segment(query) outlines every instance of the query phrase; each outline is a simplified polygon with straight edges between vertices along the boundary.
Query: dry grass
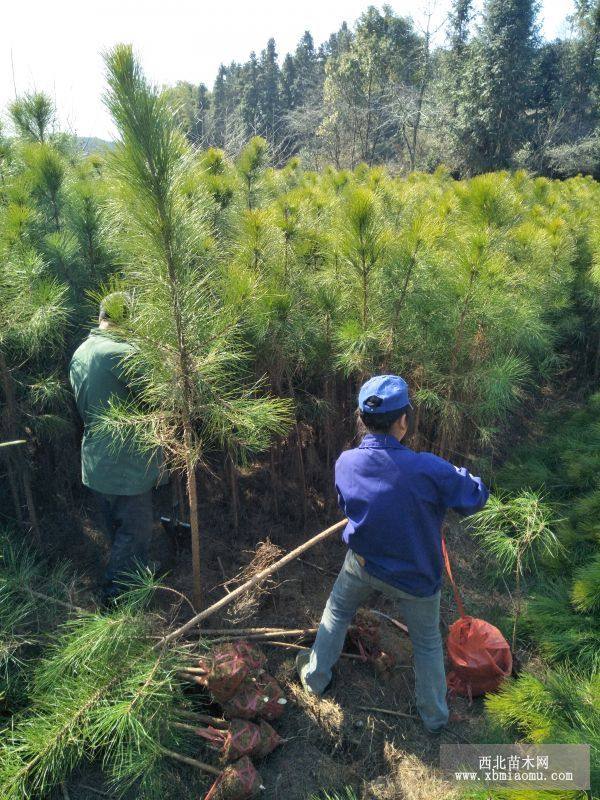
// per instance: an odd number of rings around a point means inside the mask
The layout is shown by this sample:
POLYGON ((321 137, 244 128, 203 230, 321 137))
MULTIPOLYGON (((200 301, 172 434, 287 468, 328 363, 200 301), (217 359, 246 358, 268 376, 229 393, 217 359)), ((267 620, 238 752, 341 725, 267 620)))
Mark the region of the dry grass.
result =
POLYGON ((361 800, 457 800, 458 794, 450 783, 436 776, 434 770, 424 764, 416 755, 399 750, 390 742, 385 742, 384 747, 384 758, 389 770, 385 775, 365 785, 361 800))
POLYGON ((326 738, 335 742, 339 742, 345 717, 344 711, 337 702, 329 698, 323 698, 307 693, 298 683, 292 682, 286 686, 287 692, 312 724, 318 727, 326 738))
MULTIPOLYGON (((262 571, 269 567, 283 556, 284 552, 267 538, 264 542, 259 542, 249 562, 236 576, 225 583, 226 587, 232 584, 240 585, 248 581, 262 571)), ((258 608, 262 597, 272 591, 277 584, 271 577, 270 576, 243 594, 229 606, 227 614, 232 621, 239 622, 246 620, 255 614, 258 608)))

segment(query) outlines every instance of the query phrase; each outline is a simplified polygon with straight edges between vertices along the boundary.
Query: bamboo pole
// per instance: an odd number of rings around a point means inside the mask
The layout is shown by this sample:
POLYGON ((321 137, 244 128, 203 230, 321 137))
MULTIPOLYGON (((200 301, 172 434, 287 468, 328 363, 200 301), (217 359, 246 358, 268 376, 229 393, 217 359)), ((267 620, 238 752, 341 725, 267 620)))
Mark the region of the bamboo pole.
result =
POLYGON ((212 615, 263 580, 295 559, 300 555, 323 540, 342 530, 349 520, 343 519, 311 538, 265 569, 258 573, 245 583, 235 589, 230 593, 203 611, 197 614, 182 626, 161 639, 156 645, 157 649, 179 638, 198 623, 212 615))

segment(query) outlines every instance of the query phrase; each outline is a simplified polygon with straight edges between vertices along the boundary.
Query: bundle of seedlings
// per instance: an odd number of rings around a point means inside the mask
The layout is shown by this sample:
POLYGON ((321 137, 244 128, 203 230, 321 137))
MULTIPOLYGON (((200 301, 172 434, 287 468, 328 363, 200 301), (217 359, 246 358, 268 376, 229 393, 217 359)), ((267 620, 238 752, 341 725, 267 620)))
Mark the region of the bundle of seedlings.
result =
POLYGON ((264 668, 267 659, 259 648, 246 642, 238 641, 215 646, 208 657, 200 657, 197 666, 180 673, 185 679, 208 689, 214 702, 221 704, 225 718, 230 719, 263 719, 271 721, 278 719, 282 714, 287 701, 279 684, 264 668))
POLYGON ((213 719, 208 726, 202 727, 181 723, 176 723, 177 727, 189 730, 206 740, 211 748, 218 751, 224 762, 235 761, 244 756, 262 758, 269 754, 279 746, 283 740, 270 724, 263 719, 257 724, 250 721, 235 718, 227 722, 213 719))
POLYGON ((272 752, 283 741, 268 723, 280 717, 287 702, 277 681, 265 671, 266 658, 258 647, 243 641, 215 645, 210 652, 197 660, 197 665, 181 672, 184 679, 207 690, 213 703, 219 703, 228 722, 215 720, 200 714, 197 721, 209 721, 209 725, 203 728, 176 721, 176 728, 191 731, 220 751, 222 760, 236 762, 227 768, 209 791, 206 800, 249 797, 260 783, 260 778, 252 766, 250 757, 261 758, 272 752), (251 723, 252 719, 259 720, 258 724, 251 723))

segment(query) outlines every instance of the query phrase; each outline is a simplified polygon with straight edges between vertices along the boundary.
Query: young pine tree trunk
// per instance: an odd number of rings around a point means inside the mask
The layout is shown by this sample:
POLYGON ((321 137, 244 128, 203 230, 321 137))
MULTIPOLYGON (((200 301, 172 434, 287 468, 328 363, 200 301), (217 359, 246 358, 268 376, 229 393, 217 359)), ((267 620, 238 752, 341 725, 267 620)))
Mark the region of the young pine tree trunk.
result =
POLYGON ((231 503, 232 521, 235 533, 239 532, 239 495, 238 472, 234 459, 230 451, 228 451, 225 460, 227 473, 229 478, 231 503))
POLYGON ((513 655, 515 652, 517 627, 521 612, 521 587, 520 583, 521 571, 521 555, 519 551, 517 557, 515 571, 515 596, 516 600, 515 613, 512 633, 511 648, 513 655))
POLYGON ((202 605, 202 596, 200 546, 199 513, 197 486, 196 466, 192 458, 193 448, 193 432, 189 419, 184 425, 184 435, 186 454, 187 487, 189 500, 193 575, 193 595, 195 608, 199 610, 202 605))
MULTIPOLYGON (((449 384, 447 396, 447 402, 448 408, 454 399, 455 393, 455 376, 458 359, 463 340, 465 323, 477 271, 474 265, 471 270, 467 292, 464 299, 462 307, 450 361, 449 380, 449 384)), ((452 452, 452 447, 456 445, 455 439, 450 440, 449 428, 445 424, 442 429, 442 434, 439 446, 439 455, 444 458, 452 452)))
POLYGON ((279 475, 277 463, 278 445, 274 442, 270 448, 270 465, 271 485, 273 504, 273 512, 276 519, 279 519, 280 515, 278 494, 279 496, 280 486, 279 475))
MULTIPOLYGON (((308 512, 308 494, 301 435, 300 427, 296 416, 294 423, 298 472, 298 476, 302 494, 302 517, 303 523, 306 523, 308 512)), ((288 374, 286 375, 290 396, 295 404, 295 393, 291 377, 288 374)))

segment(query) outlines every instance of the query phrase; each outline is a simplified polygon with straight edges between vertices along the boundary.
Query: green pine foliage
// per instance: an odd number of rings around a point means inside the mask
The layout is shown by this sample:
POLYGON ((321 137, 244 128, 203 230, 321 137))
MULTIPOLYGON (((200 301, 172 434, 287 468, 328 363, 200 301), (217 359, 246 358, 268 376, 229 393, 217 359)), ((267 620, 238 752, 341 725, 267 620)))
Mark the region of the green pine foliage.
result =
POLYGON ((100 758, 106 775, 120 793, 135 783, 144 798, 169 796, 162 747, 178 742, 167 723, 181 691, 174 677, 177 655, 172 651, 155 651, 155 632, 160 620, 144 609, 152 593, 152 584, 146 584, 145 590, 133 591, 111 615, 87 614, 68 620, 55 635, 53 644, 33 673, 28 706, 12 718, 10 727, 4 731, 4 746, 0 755, 0 789, 7 800, 44 796, 63 779, 84 759, 100 758))
POLYGON ((0 716, 11 714, 26 702, 31 688, 31 669, 49 644, 56 626, 64 620, 68 613, 64 604, 68 597, 68 589, 72 580, 65 567, 59 565, 51 568, 39 558, 33 550, 20 543, 15 532, 1 529, 0 537, 0 716))
POLYGON ((578 673, 565 668, 557 668, 538 676, 530 673, 525 673, 516 680, 509 680, 497 694, 491 695, 485 701, 488 712, 495 723, 531 742, 542 743, 589 744, 591 749, 592 787, 597 787, 600 776, 600 712, 597 700, 600 692, 600 675, 597 671, 584 678, 578 673))
MULTIPOLYGON (((546 493, 545 501, 566 517, 556 529, 562 547, 538 563, 537 582, 526 602, 519 630, 546 667, 528 670, 485 702, 492 723, 521 735, 529 741, 550 742, 590 743, 592 751, 592 785, 595 792, 600 782, 600 718, 598 714, 600 691, 600 625, 598 611, 600 592, 600 542, 597 525, 600 490, 598 486, 598 443, 600 414, 599 397, 596 393, 580 408, 560 407, 541 419, 535 435, 540 444, 524 443, 499 473, 498 482, 521 492, 507 502, 514 503, 532 494, 532 487, 543 485, 546 493)), ((494 500, 488 512, 489 522, 481 532, 484 543, 493 554, 504 548, 502 529, 494 509, 500 501, 494 500)))

